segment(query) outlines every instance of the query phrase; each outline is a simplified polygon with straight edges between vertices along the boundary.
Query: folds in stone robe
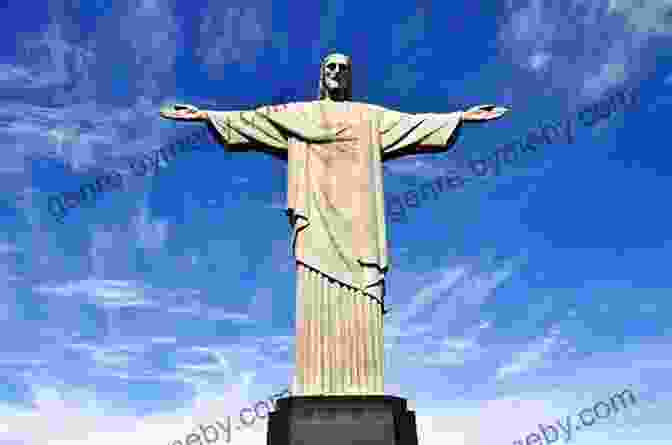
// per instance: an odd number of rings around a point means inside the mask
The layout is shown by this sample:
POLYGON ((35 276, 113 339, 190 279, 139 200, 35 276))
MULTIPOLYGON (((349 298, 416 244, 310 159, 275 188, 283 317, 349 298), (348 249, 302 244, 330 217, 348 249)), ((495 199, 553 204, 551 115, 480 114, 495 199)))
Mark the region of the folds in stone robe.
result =
POLYGON ((260 108, 253 111, 208 111, 209 127, 230 152, 254 149, 286 158, 288 162, 288 193, 287 212, 293 229, 292 250, 297 262, 296 329, 296 368, 292 390, 293 395, 384 394, 384 356, 383 325, 385 287, 384 276, 389 267, 387 252, 382 176, 382 161, 411 153, 444 151, 448 149, 461 120, 461 113, 439 114, 405 114, 362 103, 318 101, 260 108))
POLYGON ((265 107, 249 111, 207 111, 209 128, 215 132, 216 137, 232 151, 258 150, 286 158, 288 162, 288 178, 287 211, 293 230, 291 248, 296 260, 332 278, 377 298, 382 303, 379 286, 389 268, 387 248, 382 177, 382 162, 402 155, 426 152, 447 151, 454 140, 462 116, 461 112, 441 114, 406 114, 369 104, 353 102, 312 101, 265 107))

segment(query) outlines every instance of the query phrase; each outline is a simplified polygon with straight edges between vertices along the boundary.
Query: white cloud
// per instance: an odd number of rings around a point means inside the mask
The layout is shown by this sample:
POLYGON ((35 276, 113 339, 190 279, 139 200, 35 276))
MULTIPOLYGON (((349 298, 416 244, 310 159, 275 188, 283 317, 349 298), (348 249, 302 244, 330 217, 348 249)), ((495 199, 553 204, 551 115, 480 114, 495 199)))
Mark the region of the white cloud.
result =
POLYGON ((154 344, 173 344, 177 343, 177 339, 174 337, 154 337, 150 339, 150 342, 154 344))
MULTIPOLYGON (((540 76, 543 69, 545 75, 558 82, 562 91, 581 91, 581 95, 567 97, 572 102, 580 102, 585 99, 598 97, 611 87, 627 81, 631 73, 638 71, 641 64, 640 57, 644 52, 648 40, 652 37, 672 34, 672 23, 668 18, 672 0, 610 0, 608 8, 604 8, 604 3, 587 0, 576 0, 569 2, 545 2, 541 0, 530 0, 525 7, 508 4, 510 16, 500 29, 500 41, 514 62, 540 76), (577 36, 582 36, 580 41, 576 40, 577 36)), ((545 78, 545 84, 551 82, 545 78)))
POLYGON ((617 41, 609 48, 608 55, 609 61, 601 65, 597 74, 591 74, 585 79, 584 88, 587 97, 596 99, 604 93, 608 88, 620 85, 627 80, 627 74, 626 69, 629 57, 624 45, 624 41, 617 41))
POLYGON ((429 305, 434 301, 441 297, 441 294, 450 289, 462 278, 467 274, 468 268, 464 266, 455 266, 441 271, 442 277, 437 281, 426 286, 421 289, 413 296, 410 304, 400 316, 399 321, 401 324, 419 314, 421 310, 429 305))
POLYGON ((669 14, 672 7, 672 0, 609 0, 609 12, 621 14, 625 17, 635 32, 645 34, 672 34, 672 23, 669 19, 669 14))
POLYGON ((91 353, 91 357, 95 362, 104 367, 121 368, 125 369, 130 362, 137 351, 130 351, 120 346, 108 347, 98 346, 80 343, 74 343, 67 346, 68 349, 87 351, 91 353))
POLYGON ((407 185, 414 186, 419 182, 416 178, 422 181, 431 180, 435 179, 442 175, 463 171, 465 167, 465 161, 453 153, 452 155, 438 155, 425 161, 417 159, 401 159, 385 163, 383 169, 387 173, 394 175, 402 175, 407 176, 412 175, 413 177, 405 181, 407 185))
POLYGON ((196 53, 211 75, 220 77, 223 67, 233 62, 241 64, 241 68, 248 70, 256 64, 256 57, 260 52, 268 39, 269 27, 266 14, 269 10, 248 6, 240 7, 232 6, 216 1, 209 1, 207 6, 203 12, 203 21, 200 26, 200 39, 202 43, 196 53))
POLYGON ((173 8, 169 3, 144 0, 137 8, 134 1, 129 2, 127 14, 111 18, 111 20, 119 20, 118 26, 123 26, 124 32, 117 37, 127 42, 134 50, 128 55, 137 66, 138 81, 145 93, 150 96, 157 96, 160 90, 159 77, 173 69, 177 56, 178 48, 183 40, 181 34, 185 32, 181 28, 180 22, 174 14, 173 8))
POLYGON ((444 344, 450 348, 455 350, 462 351, 473 348, 477 345, 473 339, 457 338, 447 338, 443 340, 443 344, 444 344))
MULTIPOLYGON (((67 444, 115 444, 122 440, 131 443, 171 443, 176 440, 183 440, 189 433, 200 433, 199 425, 214 424, 216 420, 226 424, 226 416, 231 416, 231 439, 234 443, 264 445, 267 421, 257 420, 252 428, 237 431, 239 411, 283 388, 264 388, 264 392, 254 390, 255 372, 248 370, 231 379, 236 384, 212 386, 198 394, 197 398, 178 409, 141 416, 132 416, 121 412, 114 402, 97 393, 67 385, 48 378, 31 386, 35 398, 33 410, 0 405, 1 440, 38 445, 67 444)), ((422 443, 433 444, 454 443, 468 445, 487 445, 505 439, 510 443, 538 430, 538 423, 552 424, 621 390, 624 382, 635 382, 644 370, 667 370, 671 363, 650 359, 661 354, 669 345, 661 345, 634 359, 631 351, 621 351, 610 357, 601 356, 595 361, 603 364, 602 368, 572 368, 571 374, 557 385, 544 390, 520 391, 505 396, 473 400, 453 399, 447 404, 434 392, 424 399, 410 401, 409 408, 416 410, 419 438, 422 443), (613 363, 621 363, 621 369, 614 369, 613 363), (575 375, 581 375, 581 381, 577 383, 575 375)), ((614 442, 612 435, 617 433, 620 443, 666 443, 655 439, 663 437, 668 423, 663 414, 669 410, 669 392, 656 386, 657 402, 646 398, 641 385, 634 385, 638 405, 620 412, 618 416, 589 430, 575 432, 572 438, 601 445, 614 442)), ((470 341, 452 337, 447 340, 458 349, 472 345, 470 341)), ((222 349, 223 356, 234 355, 222 349)), ((403 385, 397 393, 404 394, 403 385)))
POLYGON ((188 314, 203 320, 215 321, 219 320, 224 321, 231 321, 235 324, 252 324, 256 323, 256 320, 252 320, 248 313, 231 312, 224 309, 204 304, 196 300, 190 300, 182 304, 177 304, 170 306, 166 304, 164 306, 167 313, 188 314))
POLYGON ((463 365, 468 361, 478 360, 485 351, 478 342, 473 338, 464 338, 448 337, 436 342, 429 342, 429 346, 437 346, 437 351, 422 354, 417 357, 424 366, 448 366, 463 365))
POLYGON ((86 73, 96 62, 95 53, 89 48, 67 42, 63 36, 63 24, 56 22, 52 22, 46 26, 46 30, 42 32, 39 39, 29 39, 23 42, 24 52, 29 66, 3 66, 3 80, 14 83, 17 88, 38 88, 62 86, 70 82, 82 82, 82 75, 86 80, 86 73))
POLYGON ((145 296, 144 290, 140 287, 135 287, 132 283, 126 282, 121 282, 93 279, 85 279, 87 280, 71 281, 63 284, 45 285, 40 285, 33 288, 33 291, 48 296, 67 297, 82 296, 105 307, 113 308, 135 306, 152 306, 156 303, 145 296))
POLYGON ((477 337, 492 325, 490 321, 482 320, 472 326, 461 323, 461 319, 470 319, 481 311, 481 307, 488 297, 492 297, 496 289, 511 278, 515 272, 527 259, 525 250, 519 257, 505 259, 497 258, 494 254, 472 259, 462 258, 454 261, 456 265, 440 270, 441 276, 421 286, 420 290, 415 293, 410 304, 406 305, 406 310, 399 313, 393 312, 385 327, 385 349, 390 361, 400 365, 409 366, 409 361, 415 365, 446 367, 460 366, 483 357, 484 351, 477 337), (451 335, 458 330, 463 337, 455 337, 451 335))
POLYGON ((551 55, 545 52, 539 52, 534 54, 530 58, 530 66, 534 71, 538 71, 548 64, 551 58, 551 55))
POLYGON ((458 319, 460 315, 469 311, 478 310, 481 305, 485 302, 486 298, 492 296, 497 288, 513 276, 515 269, 514 261, 508 261, 499 266, 494 271, 486 270, 472 270, 469 274, 465 275, 443 294, 441 301, 432 312, 431 319, 434 324, 458 319))
POLYGON ((496 372, 496 378, 500 380, 510 375, 522 374, 532 369, 540 367, 544 365, 544 361, 553 348, 558 342, 559 331, 555 328, 549 335, 532 342, 526 346, 525 350, 515 353, 511 362, 498 368, 496 372))
MULTIPOLYGON (((141 97, 130 109, 123 107, 105 107, 93 102, 85 102, 52 108, 32 105, 25 103, 7 103, 0 115, 7 123, 0 132, 14 141, 15 149, 8 152, 5 158, 4 170, 25 171, 25 156, 35 156, 59 159, 76 171, 85 171, 96 165, 108 169, 114 167, 121 172, 128 168, 128 163, 120 160, 122 156, 129 156, 147 152, 162 147, 161 139, 162 123, 156 119, 157 104, 141 97), (139 136, 134 140, 127 140, 125 134, 129 128, 138 129, 139 136), (115 166, 106 159, 115 159, 115 166)), ((19 180, 31 181, 27 171, 19 180)), ((13 182, 18 180, 10 177, 13 182)))
POLYGON ((78 303, 77 297, 106 309, 117 309, 125 307, 143 307, 152 308, 170 313, 189 313, 207 319, 248 320, 248 315, 217 310, 204 305, 191 297, 201 294, 199 289, 180 288, 176 289, 160 288, 137 282, 108 280, 90 278, 85 280, 71 281, 61 284, 44 284, 32 287, 34 292, 51 297, 69 297, 71 302, 78 303))
POLYGON ((551 22, 551 14, 545 11, 543 2, 540 0, 531 0, 528 7, 520 9, 512 14, 511 21, 511 26, 514 32, 515 39, 519 41, 537 41, 539 46, 543 46, 547 42, 553 38, 556 28, 551 22))

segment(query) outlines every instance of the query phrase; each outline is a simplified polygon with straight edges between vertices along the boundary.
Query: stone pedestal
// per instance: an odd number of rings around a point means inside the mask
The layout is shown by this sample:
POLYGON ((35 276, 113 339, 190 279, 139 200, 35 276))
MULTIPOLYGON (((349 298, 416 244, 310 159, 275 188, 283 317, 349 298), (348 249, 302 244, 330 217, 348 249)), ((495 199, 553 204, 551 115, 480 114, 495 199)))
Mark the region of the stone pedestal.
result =
POLYGON ((269 414, 267 445, 418 445, 415 412, 407 410, 406 399, 392 396, 364 396, 296 396, 277 400, 277 409, 269 414))

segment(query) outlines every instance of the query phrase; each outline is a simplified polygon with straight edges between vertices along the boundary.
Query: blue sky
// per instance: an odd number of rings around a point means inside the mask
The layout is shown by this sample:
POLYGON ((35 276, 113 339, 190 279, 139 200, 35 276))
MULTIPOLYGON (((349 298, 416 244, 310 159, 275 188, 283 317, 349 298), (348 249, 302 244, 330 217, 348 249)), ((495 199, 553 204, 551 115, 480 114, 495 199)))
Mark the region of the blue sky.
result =
MULTIPOLYGON (((411 181, 431 180, 461 158, 490 153, 546 120, 567 119, 583 106, 624 85, 639 89, 641 106, 614 114, 594 127, 577 126, 575 143, 550 145, 503 170, 501 176, 474 183, 409 212, 409 223, 387 223, 391 257, 385 330, 387 393, 408 398, 417 415, 421 444, 508 444, 629 387, 637 394, 639 404, 578 433, 571 441, 581 445, 669 443, 670 382, 672 246, 667 192, 672 185, 672 165, 665 130, 672 107, 672 0, 418 2, 388 3, 385 10, 360 2, 309 2, 298 9, 288 2, 226 1, 98 0, 44 3, 1 2, 4 25, 0 32, 0 142, 3 146, 0 256, 3 290, 0 305, 0 444, 168 443, 194 431, 199 423, 213 423, 285 388, 294 374, 294 272, 289 250, 289 227, 284 213, 286 172, 282 161, 254 152, 226 155, 220 146, 207 144, 172 161, 155 175, 132 176, 123 157, 145 154, 195 130, 199 125, 161 120, 157 112, 163 104, 181 102, 207 109, 237 110, 282 100, 314 100, 320 59, 332 50, 353 56, 354 99, 408 112, 448 112, 490 102, 513 109, 504 119, 465 127, 452 152, 397 159, 386 164, 385 188, 388 193, 404 193, 411 181), (125 173, 125 186, 73 211, 59 225, 46 209, 49 195, 74 190, 110 169, 125 173)), ((258 421, 252 429, 231 435, 236 444, 265 444, 265 422, 258 421)))

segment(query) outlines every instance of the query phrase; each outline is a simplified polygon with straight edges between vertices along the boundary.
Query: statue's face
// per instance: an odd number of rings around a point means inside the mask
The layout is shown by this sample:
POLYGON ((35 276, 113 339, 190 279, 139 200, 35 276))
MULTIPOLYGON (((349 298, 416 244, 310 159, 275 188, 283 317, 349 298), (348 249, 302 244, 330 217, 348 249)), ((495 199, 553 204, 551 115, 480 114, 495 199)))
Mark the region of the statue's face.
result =
POLYGON ((350 64, 350 60, 347 56, 340 54, 332 54, 325 59, 324 65, 323 78, 324 84, 328 90, 341 90, 345 89, 349 86, 350 76, 349 78, 350 64))

